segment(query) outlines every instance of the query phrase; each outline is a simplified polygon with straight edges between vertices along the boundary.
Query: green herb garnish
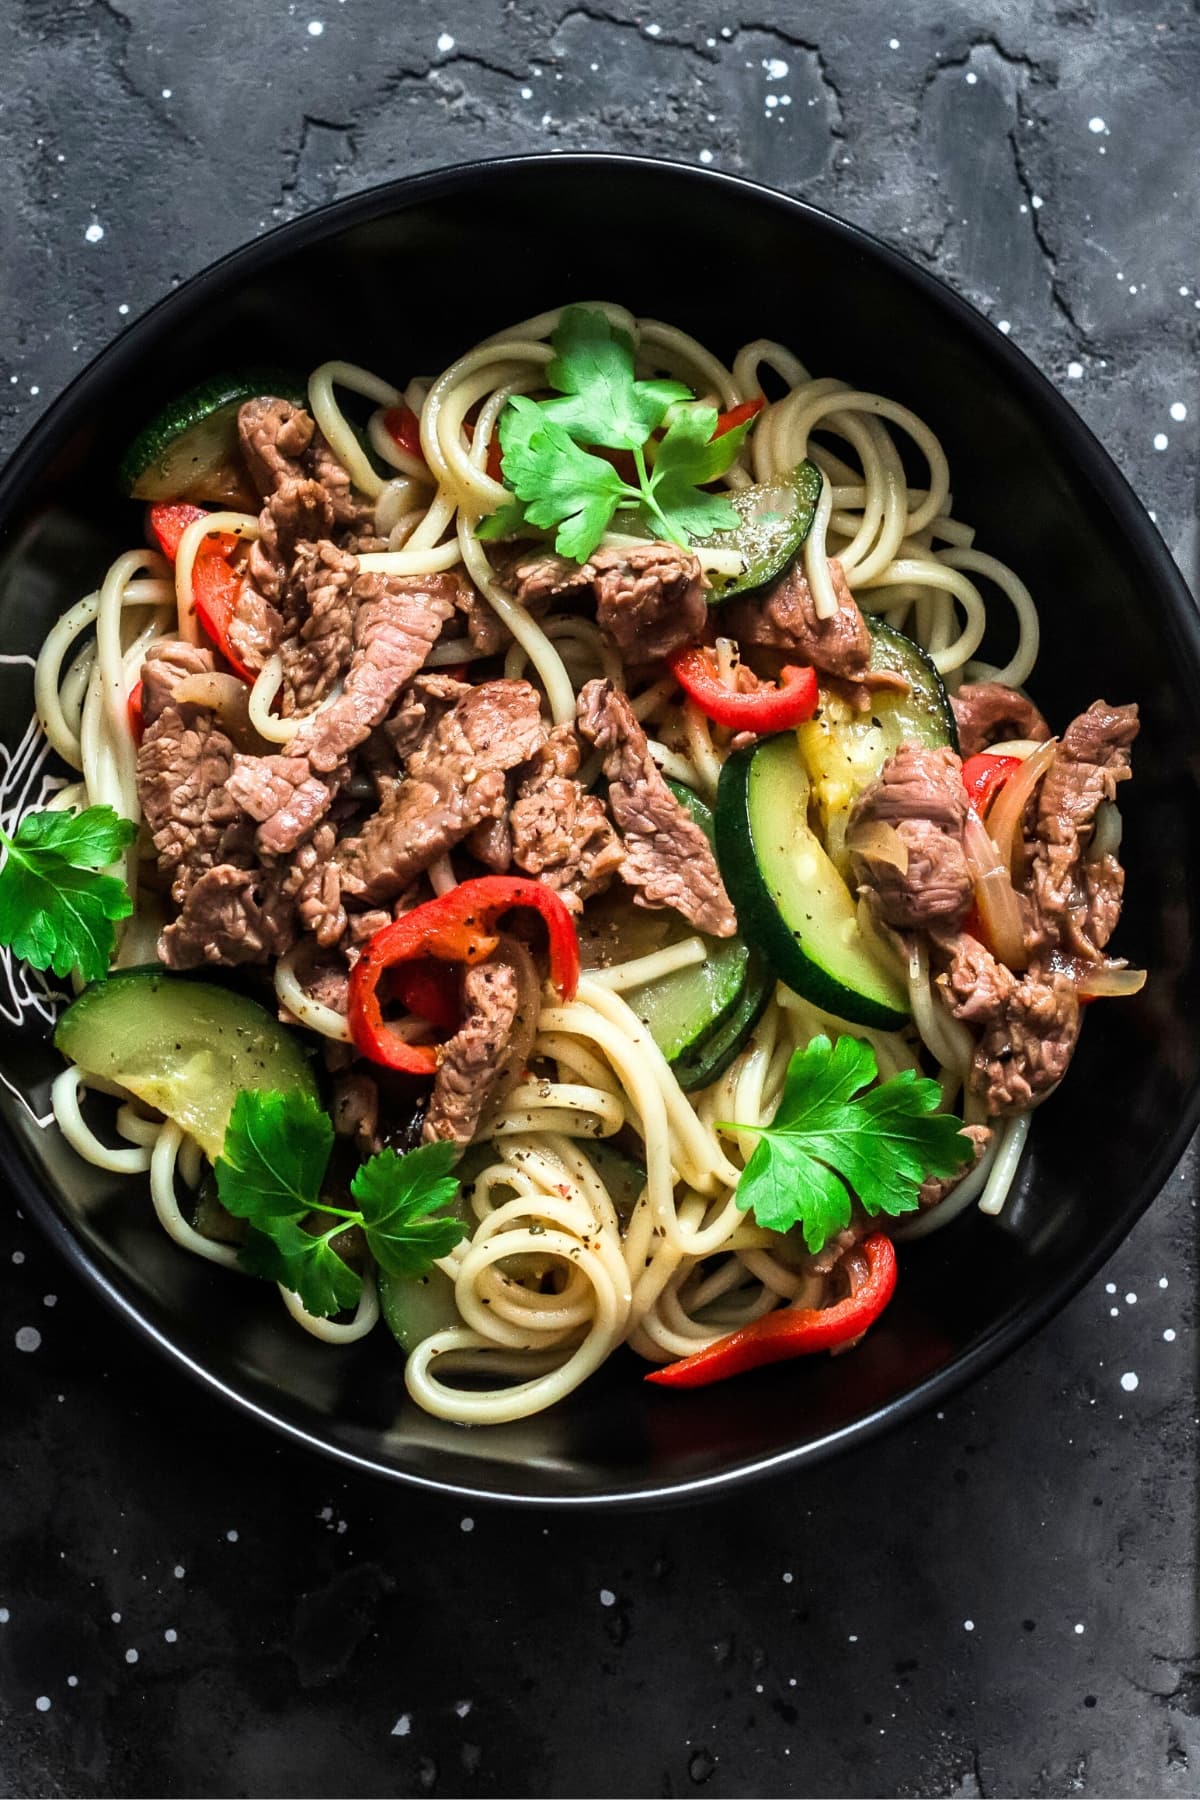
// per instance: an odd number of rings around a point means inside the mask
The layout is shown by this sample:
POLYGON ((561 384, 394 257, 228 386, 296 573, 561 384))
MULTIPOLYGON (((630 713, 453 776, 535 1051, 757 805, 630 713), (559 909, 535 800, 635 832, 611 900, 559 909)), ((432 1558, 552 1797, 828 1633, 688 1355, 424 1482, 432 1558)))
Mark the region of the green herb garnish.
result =
POLYGON ((917 1209, 920 1185, 929 1176, 950 1176, 974 1155, 959 1118, 938 1111, 942 1097, 937 1083, 908 1069, 873 1087, 878 1071, 875 1055, 867 1042, 843 1035, 834 1043, 820 1035, 791 1057, 780 1103, 770 1127, 723 1125, 722 1129, 755 1130, 760 1137, 738 1184, 737 1203, 767 1229, 784 1232, 800 1224, 808 1251, 815 1253, 850 1222, 852 1198, 856 1196, 868 1215, 897 1215, 917 1209))
POLYGON ((215 1171, 219 1198, 226 1210, 252 1226, 240 1258, 247 1271, 279 1282, 297 1295, 310 1314, 325 1317, 358 1304, 362 1280, 334 1246, 334 1240, 351 1225, 361 1227, 372 1256, 386 1271, 403 1276, 421 1276, 467 1234, 465 1221, 443 1210, 456 1196, 459 1185, 451 1173, 457 1146, 445 1141, 424 1145, 403 1155, 387 1149, 364 1161, 349 1184, 358 1209, 334 1206, 321 1196, 334 1135, 330 1119, 312 1097, 300 1092, 242 1090, 235 1101, 215 1171))
POLYGON ((703 488, 728 470, 740 451, 750 420, 714 438, 719 416, 714 407, 696 403, 686 385, 667 379, 637 380, 632 340, 601 312, 581 307, 566 308, 551 340, 556 353, 545 373, 557 396, 540 402, 523 395, 512 396, 499 421, 502 473, 517 498, 478 525, 481 538, 506 537, 526 526, 554 532, 557 552, 581 563, 595 550, 617 510, 630 511, 649 530, 686 547, 692 538, 737 526, 739 517, 728 498, 703 488), (628 481, 611 460, 583 446, 630 453, 635 478, 628 481), (666 430, 648 455, 647 445, 666 420, 666 430))
POLYGON ((115 947, 114 922, 132 914, 132 902, 124 881, 100 872, 115 862, 137 835, 137 826, 107 805, 95 805, 81 811, 45 810, 30 812, 21 819, 12 837, 0 829, 0 843, 7 854, 0 872, 0 941, 31 966, 65 976, 77 967, 87 982, 105 976, 115 947))

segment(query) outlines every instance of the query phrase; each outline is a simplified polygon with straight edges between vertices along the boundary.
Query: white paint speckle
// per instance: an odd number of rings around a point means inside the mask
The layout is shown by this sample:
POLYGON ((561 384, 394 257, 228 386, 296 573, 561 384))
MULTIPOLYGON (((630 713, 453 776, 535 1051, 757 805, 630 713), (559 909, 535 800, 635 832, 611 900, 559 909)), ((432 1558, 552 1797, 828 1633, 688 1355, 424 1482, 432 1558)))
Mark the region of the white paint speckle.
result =
POLYGON ((15 1345, 18 1350, 28 1353, 36 1352, 40 1346, 42 1341, 40 1332, 33 1326, 22 1326, 15 1334, 15 1345))
POLYGON ((1081 1622, 1077 1622, 1074 1626, 1074 1633, 1077 1635, 1083 1635, 1085 1631, 1085 1625, 1081 1622))
POLYGON ((1154 435, 1153 446, 1155 450, 1160 452, 1164 451, 1168 448, 1169 440, 1167 434, 1161 432, 1154 435))
POLYGON ((785 78, 789 72, 789 63, 780 57, 763 59, 763 66, 769 81, 779 80, 785 78))
POLYGON ((51 1701, 49 1697, 45 1695, 41 1695, 36 1698, 35 1703, 36 1710, 42 1713, 48 1712, 51 1708, 51 1701))
POLYGON ((308 23, 307 30, 310 36, 315 38, 323 35, 325 27, 322 21, 314 19, 308 23))
POLYGON ((1116 1284, 1112 1282, 1105 1283, 1105 1292, 1111 1295, 1117 1292, 1116 1284))
POLYGON ((130 309, 127 303, 121 303, 118 307, 118 314, 121 316, 128 316, 130 309))
POLYGON ((186 1573, 186 1568, 182 1565, 174 1565, 173 1574, 176 1579, 183 1579, 186 1573))
POLYGON ((521 98, 525 100, 530 100, 532 97, 532 88, 525 86, 520 89, 521 98))
POLYGON ((74 1688, 78 1686, 78 1677, 74 1675, 70 1675, 67 1679, 67 1683, 68 1687, 74 1688))
MULTIPOLYGON (((12 1265, 19 1266, 25 1262, 25 1252, 17 1250, 12 1253, 12 1265)), ((16 384, 19 378, 15 373, 9 378, 13 384, 16 384)))
POLYGON ((1122 1389, 1127 1392, 1134 1392, 1138 1387, 1139 1383, 1137 1374, 1131 1371, 1123 1374, 1120 1379, 1120 1384, 1122 1389))
POLYGON ((794 1580, 794 1576, 792 1572, 783 1572, 782 1579, 785 1584, 791 1584, 794 1580))
POLYGON ((700 163, 706 166, 710 165, 713 161, 713 152, 708 149, 702 149, 699 153, 699 159, 700 163))
POLYGON ((1115 1318, 1119 1316, 1120 1307, 1114 1306, 1110 1308, 1110 1316, 1115 1318))
POLYGON ((973 1632, 975 1628, 974 1621, 970 1619, 966 1619, 963 1623, 964 1630, 968 1632, 973 1632))
POLYGON ((53 1308, 57 1303, 57 1295, 53 1294, 47 1294, 43 1296, 43 1305, 48 1308, 53 1308))
POLYGON ((461 1719, 465 1719, 470 1713, 472 1709, 472 1701, 468 1699, 461 1699, 455 1703, 454 1708, 456 1715, 461 1719))
POLYGON ((1169 410, 1171 419, 1178 422, 1183 422, 1188 417, 1188 410, 1186 404, 1177 401, 1171 404, 1169 410))
POLYGON ((645 28, 647 35, 657 39, 661 32, 661 27, 656 23, 650 23, 645 28))
POLYGON ((1168 1343, 1173 1343, 1176 1339, 1176 1333, 1174 1329, 1167 1327, 1163 1333, 1163 1340, 1168 1343))
POLYGON ((464 1516, 460 1521, 460 1530, 466 1534, 474 1530, 474 1519, 468 1516, 464 1516))
POLYGON ((398 1717, 390 1732, 392 1736, 405 1737, 410 1734, 412 1721, 410 1714, 404 1713, 398 1717))
POLYGON ((1131 1306, 1137 1304, 1137 1296, 1135 1292, 1130 1291, 1125 1294, 1125 1303, 1131 1306))
POLYGON ((239 1535, 237 1529, 229 1529, 226 1534, 227 1541, 231 1543, 237 1543, 239 1535))
POLYGON ((1068 379, 1073 380, 1078 380, 1082 379, 1084 372, 1083 365, 1077 361, 1072 361, 1068 363, 1067 372, 1068 379))
POLYGON ((94 244, 98 243, 103 239, 105 234, 103 226, 94 220, 86 229, 84 234, 86 242, 94 244))
POLYGON ((1044 206, 1044 201, 1040 195, 1035 194, 1031 196, 1030 204, 1035 211, 1040 210, 1044 206))
POLYGON ((1003 335, 1008 335, 1011 330, 1011 322, 1006 319, 1002 319, 998 321, 998 329, 1003 335))
POLYGON ((965 77, 965 81, 967 85, 977 85, 978 77, 974 71, 967 71, 965 77))
POLYGON ((848 1643, 854 1644, 858 1642, 858 1638, 857 1634, 850 1634, 848 1637, 848 1643))
POLYGON ((900 41, 894 37, 889 40, 889 48, 894 51, 900 49, 900 41))
POLYGON ((615 1604, 616 1596, 614 1592, 606 1588, 602 1588, 599 1593, 599 1599, 602 1606, 607 1607, 611 1607, 615 1604))
POLYGON ((164 1631, 164 1641, 170 1644, 176 1643, 178 1635, 174 1628, 169 1628, 164 1631))
POLYGON ((114 1624, 120 1624, 123 1615, 118 1611, 114 1611, 111 1615, 111 1619, 114 1624))
POLYGON ((455 46, 455 38, 447 32, 442 32, 437 39, 437 50, 442 54, 448 54, 455 46))
POLYGON ((164 87, 161 91, 162 99, 167 100, 172 98, 173 93, 172 89, 168 87, 164 87))
POLYGON ((1099 116, 1093 116, 1088 122, 1088 129, 1094 134, 1100 135, 1107 132, 1106 124, 1103 118, 1099 116))
POLYGON ((131 1647, 125 1651, 125 1659, 128 1664, 132 1665, 137 1663, 139 1659, 139 1653, 136 1648, 131 1647))
POLYGON ((1168 1279, 1165 1275, 1159 1278, 1158 1285, 1160 1289, 1166 1289, 1169 1284, 1168 1279))
POLYGON ((10 1613, 8 1607, 0 1607, 0 1624, 8 1624, 10 1617, 10 1613))

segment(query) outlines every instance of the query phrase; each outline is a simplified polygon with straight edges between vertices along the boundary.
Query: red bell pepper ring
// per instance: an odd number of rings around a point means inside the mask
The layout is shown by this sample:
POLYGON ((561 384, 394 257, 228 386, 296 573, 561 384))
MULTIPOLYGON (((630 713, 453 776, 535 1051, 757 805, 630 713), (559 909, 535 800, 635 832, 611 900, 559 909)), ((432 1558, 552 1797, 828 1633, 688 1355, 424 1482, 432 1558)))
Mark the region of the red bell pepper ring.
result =
POLYGON ((239 540, 232 534, 213 534, 228 539, 228 548, 218 545, 210 550, 207 546, 197 555, 192 568, 192 596, 196 615, 204 631, 217 646, 233 672, 251 686, 256 674, 245 666, 230 646, 229 629, 236 612, 243 578, 231 565, 228 559, 239 540))
POLYGON ((389 975, 389 988, 406 1010, 434 1025, 450 1031, 456 1030, 460 1022, 461 1010, 459 1003, 457 978, 448 964, 431 960, 394 966, 389 975))
POLYGON ((785 1307, 763 1316, 696 1353, 646 1375, 647 1382, 678 1389, 705 1386, 771 1363, 826 1350, 839 1350, 855 1343, 883 1312, 896 1289, 897 1259, 891 1239, 881 1231, 868 1237, 846 1260, 851 1271, 852 1293, 845 1299, 825 1309, 785 1307), (855 1282, 855 1263, 865 1262, 865 1273, 855 1282))
POLYGON ((414 1075, 432 1075, 437 1069, 439 1046, 408 1044, 383 1020, 382 1003, 386 990, 385 977, 399 965, 430 959, 469 965, 489 957, 499 941, 494 926, 501 915, 521 905, 538 911, 547 927, 551 981, 564 1000, 572 999, 578 983, 580 964, 578 940, 573 918, 558 895, 539 881, 521 877, 487 876, 467 881, 406 914, 370 937, 350 976, 348 1020, 352 1039, 360 1053, 381 1065, 414 1075))
POLYGON ((147 507, 146 520, 147 535, 171 564, 175 563, 181 538, 188 526, 206 515, 204 508, 185 502, 156 502, 147 507))
POLYGON ((712 435, 714 440, 754 418, 766 404, 765 395, 760 395, 719 414, 716 426, 712 435))
POLYGON ((975 813, 982 820, 999 790, 1022 765, 1021 759, 1014 756, 981 752, 967 758, 962 765, 962 780, 975 813))
POLYGON ((761 735, 785 731, 811 717, 818 702, 818 682, 814 668, 786 665, 781 672, 781 685, 765 683, 748 692, 733 691, 720 680, 712 653, 702 646, 687 646, 674 651, 667 659, 667 665, 676 680, 705 716, 717 724, 761 735))
POLYGON ((425 461, 420 436, 420 422, 416 413, 405 402, 385 409, 383 416, 383 425, 399 449, 418 460, 425 461))

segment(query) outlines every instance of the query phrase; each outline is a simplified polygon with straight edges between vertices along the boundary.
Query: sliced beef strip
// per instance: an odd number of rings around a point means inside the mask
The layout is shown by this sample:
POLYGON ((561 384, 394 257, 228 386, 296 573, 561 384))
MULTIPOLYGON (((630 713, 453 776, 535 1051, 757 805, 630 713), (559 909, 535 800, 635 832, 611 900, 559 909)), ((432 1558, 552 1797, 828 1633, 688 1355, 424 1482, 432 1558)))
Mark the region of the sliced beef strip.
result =
POLYGON ((1034 703, 1014 688, 995 682, 973 684, 965 683, 951 699, 959 736, 961 754, 965 758, 985 750, 988 745, 1010 739, 1027 739, 1045 743, 1051 735, 1049 727, 1034 703))
POLYGON ((287 477, 278 490, 267 498, 259 514, 259 536, 251 545, 247 563, 250 584, 264 600, 277 605, 282 605, 299 544, 326 540, 333 526, 333 512, 327 492, 321 484, 306 477, 287 477))
POLYGON ((290 867, 289 886, 294 896, 298 923, 301 929, 312 934, 321 948, 331 948, 340 942, 347 931, 349 921, 341 901, 340 872, 334 858, 337 840, 336 830, 330 822, 324 820, 294 854, 290 867))
POLYGON ((989 1117, 1025 1111, 1045 1099, 1065 1075, 1079 1035, 1080 1013, 1074 980, 1067 974, 1034 964, 1019 978, 998 963, 980 943, 963 931, 943 939, 939 947, 946 966, 937 983, 950 1012, 979 1030, 970 1076, 971 1087, 983 1096, 989 1117))
POLYGON ((905 688, 907 684, 892 672, 871 672, 872 638, 848 584, 840 560, 831 558, 828 566, 839 608, 829 619, 820 619, 799 558, 767 594, 733 601, 722 608, 722 626, 743 646, 773 649, 793 654, 826 675, 847 682, 855 691, 855 701, 865 708, 872 690, 905 688))
POLYGON ((332 784, 313 774, 306 757, 284 754, 257 756, 238 754, 227 786, 231 798, 242 811, 260 824, 254 842, 259 852, 272 856, 287 855, 301 844, 328 811, 335 790, 332 784))
POLYGON ((575 729, 568 723, 556 728, 535 756, 522 780, 511 813, 513 859, 519 868, 557 891, 571 911, 582 911, 583 901, 604 890, 622 864, 624 853, 599 797, 587 793, 575 778, 580 764, 581 750, 575 729))
POLYGON ((472 829, 465 840, 465 849, 493 873, 505 873, 511 868, 513 857, 513 837, 507 807, 497 817, 483 821, 472 829))
POLYGON ((260 824, 255 840, 261 852, 273 855, 290 854, 324 816, 348 772, 346 758, 384 720, 401 688, 420 667, 452 608, 439 577, 399 577, 357 573, 352 587, 354 650, 342 692, 324 708, 303 718, 284 754, 239 758, 233 792, 238 802, 260 824))
POLYGON ((260 536, 252 546, 248 561, 250 580, 259 595, 273 604, 283 597, 298 544, 326 539, 334 528, 362 533, 373 523, 373 507, 354 495, 349 476, 308 413, 285 399, 265 396, 244 402, 238 417, 239 438, 246 467, 264 502, 259 519, 260 536))
POLYGON ((1100 960, 1119 917, 1125 875, 1114 854, 1088 860, 1097 811, 1101 803, 1114 800, 1118 784, 1130 776, 1130 749, 1139 729, 1137 705, 1112 706, 1100 699, 1069 724, 1039 791, 1031 855, 1029 882, 1036 919, 1030 935, 1033 945, 1055 944, 1093 963, 1100 960))
POLYGON ((649 753, 646 737, 626 697, 605 680, 593 680, 584 687, 578 699, 580 732, 602 753, 608 784, 608 806, 623 839, 622 879, 636 890, 635 902, 650 908, 671 907, 708 934, 724 938, 736 933, 737 921, 707 839, 669 789, 649 753))
POLYGON ((968 805, 959 758, 947 748, 932 749, 906 741, 884 766, 879 780, 863 791, 852 808, 847 833, 855 876, 883 922, 900 930, 955 923, 964 916, 971 902, 972 886, 961 841, 968 805), (892 826, 908 855, 904 869, 877 852, 853 847, 872 823, 892 826))
POLYGON ((644 663, 661 659, 682 645, 696 641, 703 634, 708 614, 702 571, 697 556, 670 543, 653 541, 632 546, 597 550, 583 565, 552 553, 527 555, 513 565, 508 575, 516 600, 531 611, 556 601, 586 595, 595 601, 598 624, 629 663, 644 663))
POLYGON ((295 904, 283 891, 284 871, 222 865, 203 873, 188 890, 178 918, 165 928, 159 939, 159 956, 169 968, 184 969, 210 964, 233 965, 268 962, 286 953, 296 939, 295 904))
POLYGON ((144 717, 148 720, 136 762, 140 804, 157 852, 160 871, 171 878, 173 899, 182 904, 192 884, 208 870, 225 863, 249 864, 252 860, 251 827, 228 789, 235 755, 233 746, 211 709, 192 704, 176 705, 172 698, 175 687, 187 675, 212 671, 212 653, 174 642, 151 645, 143 667, 144 717))
POLYGON ((539 613, 555 602, 592 592, 593 568, 587 563, 581 565, 553 552, 527 546, 518 546, 514 551, 496 558, 497 575, 502 584, 509 588, 518 604, 531 613, 539 613))
POLYGON ((302 462, 316 434, 315 420, 305 410, 282 398, 263 396, 246 401, 239 410, 238 429, 242 455, 253 484, 263 498, 272 494, 284 480, 301 474, 302 462))
POLYGON ((486 656, 497 655, 511 640, 510 633, 486 598, 461 571, 454 571, 455 587, 451 597, 455 610, 464 620, 470 645, 486 656))
POLYGON ((354 626, 357 603, 355 592, 358 565, 355 557, 326 539, 314 544, 302 544, 296 552, 289 582, 289 630, 280 643, 283 672, 280 708, 284 716, 306 712, 326 698, 349 667, 354 647, 354 626))
POLYGON ((293 755, 307 756, 315 771, 329 773, 385 719, 404 684, 419 670, 453 609, 450 592, 456 584, 443 575, 409 576, 358 573, 352 590, 357 607, 354 620, 354 650, 342 693, 328 707, 305 718, 289 747, 293 755))
POLYGON ((470 1143, 482 1115, 504 1074, 504 1053, 515 1027, 521 994, 516 973, 508 963, 499 961, 468 966, 462 981, 463 1024, 441 1049, 432 1096, 422 1132, 426 1142, 448 1139, 459 1144, 470 1143))
POLYGON ((393 899, 422 871, 484 821, 498 817, 507 810, 506 772, 529 760, 545 737, 537 692, 525 681, 498 680, 467 689, 408 753, 405 775, 389 801, 365 823, 359 837, 343 840, 339 850, 343 894, 372 903, 393 899))
POLYGON ((241 581, 234 611, 227 629, 229 644, 244 668, 257 673, 279 648, 283 630, 283 621, 278 608, 249 581, 241 581))
POLYGON ((404 762, 428 735, 447 710, 470 691, 471 684, 462 682, 450 674, 431 671, 416 676, 404 689, 396 706, 382 728, 397 758, 404 762))

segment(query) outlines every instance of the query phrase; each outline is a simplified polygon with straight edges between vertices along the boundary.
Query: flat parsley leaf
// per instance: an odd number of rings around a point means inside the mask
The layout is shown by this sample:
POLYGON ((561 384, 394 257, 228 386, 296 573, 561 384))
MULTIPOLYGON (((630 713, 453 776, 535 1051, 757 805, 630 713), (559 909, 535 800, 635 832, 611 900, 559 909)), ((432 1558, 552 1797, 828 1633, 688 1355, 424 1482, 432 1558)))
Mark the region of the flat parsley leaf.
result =
POLYGON ((856 1196, 867 1213, 896 1215, 917 1209, 920 1184, 929 1176, 950 1176, 973 1156, 973 1145, 962 1133, 962 1120, 937 1111, 942 1097, 937 1083, 907 1070, 872 1088, 878 1073, 875 1055, 866 1042, 844 1035, 833 1044, 821 1035, 793 1054, 776 1116, 769 1127, 734 1127, 759 1131, 759 1140, 738 1183, 737 1204, 765 1228, 783 1232, 800 1223, 809 1252, 817 1252, 850 1221, 852 1196, 856 1196))
POLYGON ((499 421, 502 473, 517 499, 477 525, 478 536, 493 540, 529 526, 555 532, 555 549, 581 564, 597 546, 617 510, 632 512, 634 522, 686 547, 692 538, 737 525, 739 519, 727 498, 700 490, 726 472, 739 452, 751 421, 714 438, 718 415, 713 407, 680 404, 693 398, 685 385, 668 379, 637 380, 632 341, 601 312, 581 307, 566 308, 551 340, 556 353, 547 368, 547 382, 559 390, 555 397, 538 402, 525 395, 512 395, 499 421), (635 480, 626 480, 606 456, 589 454, 586 445, 632 453, 635 480), (663 440, 654 445, 654 471, 648 469, 647 446, 670 414, 663 440))
POLYGON ((136 836, 137 826, 106 805, 89 807, 78 813, 65 810, 34 811, 23 816, 13 836, 0 832, 6 855, 0 874, 0 941, 31 966, 65 976, 77 967, 85 980, 96 980, 106 975, 115 945, 114 922, 132 914, 132 902, 124 881, 100 871, 115 862, 136 836))
POLYGON ((243 1090, 236 1098, 215 1172, 219 1199, 227 1211, 252 1226, 239 1258, 246 1271, 284 1284, 314 1316, 326 1317, 358 1304, 363 1280, 334 1246, 347 1227, 360 1226, 375 1260, 392 1274, 422 1275, 466 1234, 466 1222, 441 1210, 455 1198, 459 1184, 450 1172, 457 1150, 449 1141, 427 1145, 402 1156, 386 1149, 359 1167, 349 1185, 359 1208, 334 1206, 321 1195, 334 1137, 331 1121, 311 1095, 298 1091, 243 1090))
POLYGON ((556 546, 560 553, 582 563, 598 544, 618 504, 626 497, 638 498, 638 491, 628 487, 611 463, 580 448, 564 427, 547 420, 541 407, 526 396, 513 396, 499 424, 504 471, 519 499, 524 502, 527 522, 545 528, 557 527, 556 546))
POLYGON ((465 1220, 442 1210, 457 1197, 459 1183, 451 1173, 457 1147, 447 1140, 423 1145, 401 1156, 388 1148, 371 1157, 357 1171, 351 1183, 351 1192, 359 1203, 368 1244, 378 1263, 391 1274, 413 1277, 425 1274, 437 1258, 445 1257, 468 1232, 465 1220))
POLYGON ((579 443, 631 450, 640 448, 661 423, 670 404, 692 398, 689 389, 680 382, 665 379, 635 380, 633 343, 629 335, 612 324, 606 313, 579 306, 566 307, 552 339, 557 355, 546 368, 547 383, 563 397, 541 403, 544 416, 565 429, 579 443))

